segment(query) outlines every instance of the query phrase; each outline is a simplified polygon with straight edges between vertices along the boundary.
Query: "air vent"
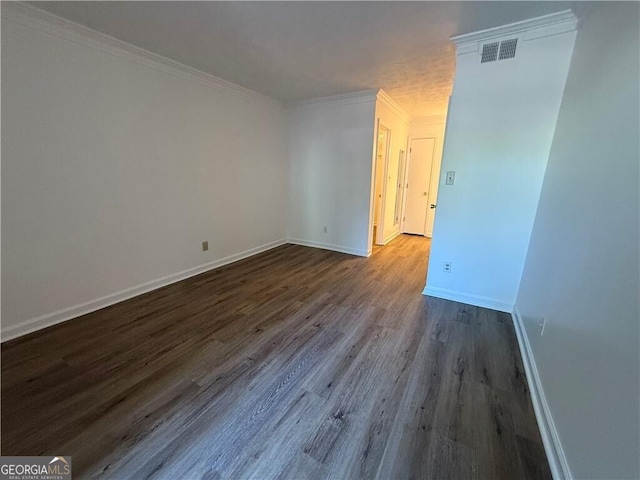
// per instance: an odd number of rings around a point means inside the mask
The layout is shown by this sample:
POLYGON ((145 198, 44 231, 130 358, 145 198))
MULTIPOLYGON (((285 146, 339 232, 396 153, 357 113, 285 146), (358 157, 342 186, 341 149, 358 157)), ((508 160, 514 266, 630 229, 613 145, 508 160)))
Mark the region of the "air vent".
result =
POLYGON ((496 43, 484 44, 482 52, 481 63, 492 62, 497 60, 499 47, 499 42, 494 42, 496 43))
POLYGON ((506 40, 500 42, 496 42, 484 44, 482 49, 481 62, 482 63, 492 62, 498 60, 510 59, 515 57, 518 38, 506 40))
POLYGON ((499 60, 507 59, 515 57, 517 42, 517 38, 503 41, 500 43, 499 60))

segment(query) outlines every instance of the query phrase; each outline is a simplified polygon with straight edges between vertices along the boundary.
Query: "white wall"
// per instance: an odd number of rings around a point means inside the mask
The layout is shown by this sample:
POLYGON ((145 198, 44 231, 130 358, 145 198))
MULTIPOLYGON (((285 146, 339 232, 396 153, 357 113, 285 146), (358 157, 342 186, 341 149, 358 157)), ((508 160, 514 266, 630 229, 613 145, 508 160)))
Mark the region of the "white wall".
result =
POLYGON ((639 336, 640 332, 639 183, 640 176, 639 119, 639 7, 637 3, 590 5, 583 15, 545 177, 517 302, 547 401, 573 478, 640 478, 639 336), (538 324, 541 316, 547 317, 544 335, 540 337, 538 324))
MULTIPOLYGON (((409 130, 409 136, 410 140, 416 138, 435 138, 435 144, 428 201, 429 205, 433 204, 437 205, 439 182, 442 159, 446 115, 411 120, 409 130)), ((428 208, 427 212, 426 229, 426 237, 433 237, 433 226, 435 218, 435 209, 428 208)))
POLYGON ((74 30, 22 16, 15 7, 2 2, 2 320, 3 339, 71 317, 153 286, 134 287, 188 270, 187 274, 218 264, 226 258, 249 253, 283 242, 286 236, 287 170, 284 107, 279 103, 238 88, 226 88, 198 76, 128 52, 74 30), (208 239, 211 250, 202 253, 201 242, 208 239))
MULTIPOLYGON (((470 53, 466 45, 458 45, 456 76, 449 111, 433 238, 425 293, 436 296, 510 312, 516 298, 540 191, 575 38, 574 32, 536 38, 530 31, 521 34, 516 58, 481 64, 478 44, 470 53), (443 185, 446 171, 456 171, 455 184, 451 186, 443 185), (452 273, 443 273, 444 261, 452 262, 452 273)), ((500 38, 513 38, 513 33, 500 38)))
POLYGON ((369 220, 373 214, 373 184, 374 120, 376 91, 314 100, 289 106, 288 111, 290 173, 289 196, 289 241, 364 256, 368 255, 370 248, 369 220))
POLYGON ((385 244, 389 242, 400 233, 400 223, 395 224, 395 213, 398 173, 398 166, 400 150, 404 150, 406 164, 409 117, 397 104, 384 93, 380 91, 376 105, 376 122, 387 127, 391 131, 390 138, 389 158, 384 172, 383 195, 384 208, 383 229, 383 240, 385 244))

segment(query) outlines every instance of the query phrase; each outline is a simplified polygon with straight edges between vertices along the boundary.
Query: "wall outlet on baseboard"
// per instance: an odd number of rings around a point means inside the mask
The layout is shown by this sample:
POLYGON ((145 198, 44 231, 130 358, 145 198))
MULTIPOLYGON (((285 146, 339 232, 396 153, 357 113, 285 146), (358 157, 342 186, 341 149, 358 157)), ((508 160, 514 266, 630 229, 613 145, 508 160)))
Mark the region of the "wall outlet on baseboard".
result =
POLYGON ((548 319, 544 316, 543 315, 540 319, 539 324, 540 332, 540 336, 543 336, 547 320, 548 319))
POLYGON ((202 244, 202 251, 207 251, 209 250, 209 246, 208 241, 203 241, 202 244))
POLYGON ((444 262, 443 265, 443 271, 446 273, 451 273, 452 267, 452 262, 444 262))

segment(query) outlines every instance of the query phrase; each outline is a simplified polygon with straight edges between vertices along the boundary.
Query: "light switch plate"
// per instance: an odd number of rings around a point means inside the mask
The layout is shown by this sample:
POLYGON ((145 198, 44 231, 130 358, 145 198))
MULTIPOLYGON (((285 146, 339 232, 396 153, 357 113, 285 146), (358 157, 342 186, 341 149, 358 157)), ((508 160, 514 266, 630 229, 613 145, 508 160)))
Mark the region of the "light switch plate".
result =
POLYGON ((446 185, 453 185, 455 180, 455 173, 454 171, 450 171, 446 173, 446 185))

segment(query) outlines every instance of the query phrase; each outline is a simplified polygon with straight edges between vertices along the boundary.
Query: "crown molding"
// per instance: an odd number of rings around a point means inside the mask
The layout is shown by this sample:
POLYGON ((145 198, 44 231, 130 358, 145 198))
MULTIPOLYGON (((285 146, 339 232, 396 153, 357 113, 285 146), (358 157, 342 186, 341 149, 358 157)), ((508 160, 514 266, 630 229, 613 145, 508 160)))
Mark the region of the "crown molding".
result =
POLYGON ((403 108, 385 92, 383 90, 379 90, 377 94, 377 99, 383 104, 391 110, 406 124, 410 123, 411 118, 403 108))
POLYGON ((79 44, 158 71, 231 93, 244 98, 269 104, 284 109, 284 103, 273 98, 243 87, 141 48, 99 32, 87 27, 22 2, 5 1, 1 3, 1 19, 5 20, 61 38, 73 43, 79 44))
POLYGON ((318 105, 344 105, 371 102, 375 102, 379 90, 366 90, 362 91, 336 95, 307 99, 298 101, 288 102, 285 105, 285 109, 288 111, 301 108, 318 105))
POLYGON ((509 36, 516 36, 521 37, 525 41, 529 41, 554 35, 575 31, 578 27, 578 20, 571 10, 567 9, 562 11, 509 24, 503 26, 495 27, 479 31, 449 37, 456 46, 457 55, 469 53, 477 52, 480 44, 487 41, 509 36))

